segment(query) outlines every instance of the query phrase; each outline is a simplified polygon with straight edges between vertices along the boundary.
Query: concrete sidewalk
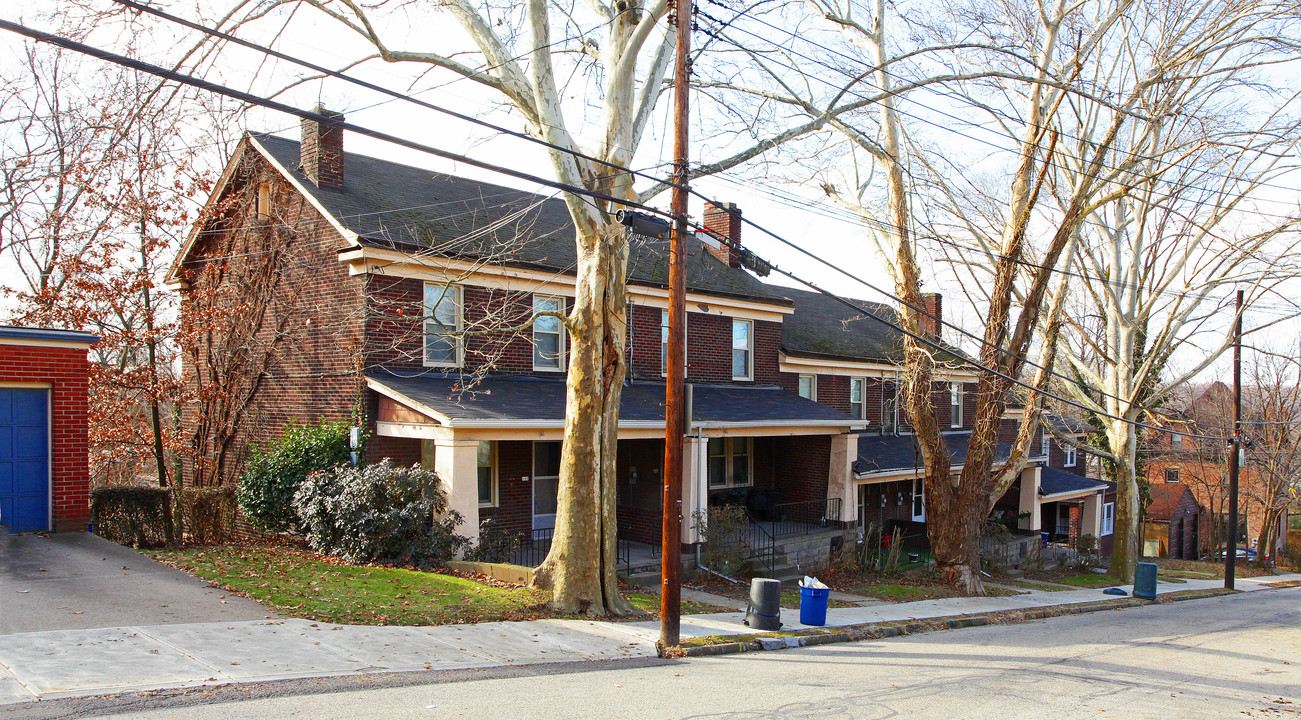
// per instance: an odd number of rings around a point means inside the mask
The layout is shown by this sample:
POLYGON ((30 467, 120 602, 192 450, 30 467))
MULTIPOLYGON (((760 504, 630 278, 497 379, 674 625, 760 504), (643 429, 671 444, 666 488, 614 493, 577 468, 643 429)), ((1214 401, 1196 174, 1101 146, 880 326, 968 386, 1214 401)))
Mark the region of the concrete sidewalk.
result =
MULTIPOLYGON (((477 668, 656 656, 657 621, 626 623, 558 620, 421 627, 344 626, 293 619, 68 630, 0 635, 0 705, 48 699, 167 688, 358 674, 477 668)), ((1096 589, 1059 592, 1031 591, 1023 595, 989 598, 960 598, 828 610, 827 627, 886 621, 930 618, 1091 602, 1110 598, 1096 589)), ((683 617, 682 637, 756 632, 742 624, 743 612, 683 617)), ((1296 574, 1237 580, 1237 588, 1248 591, 1263 589, 1270 583, 1301 580, 1296 574)), ((1220 580, 1159 584, 1158 593, 1223 587, 1220 580)), ((797 610, 784 612, 785 630, 800 629, 797 610)))

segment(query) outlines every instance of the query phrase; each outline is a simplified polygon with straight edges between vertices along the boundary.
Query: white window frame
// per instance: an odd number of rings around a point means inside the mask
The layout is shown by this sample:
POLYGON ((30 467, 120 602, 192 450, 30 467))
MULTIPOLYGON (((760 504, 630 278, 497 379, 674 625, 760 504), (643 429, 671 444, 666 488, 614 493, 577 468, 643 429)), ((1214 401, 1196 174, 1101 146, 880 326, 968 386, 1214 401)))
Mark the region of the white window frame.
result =
MULTIPOLYGON (((485 444, 488 451, 488 466, 490 477, 490 500, 485 502, 480 494, 478 506, 482 508, 498 507, 499 501, 497 443, 493 441, 479 440, 479 449, 476 455, 476 471, 486 466, 479 463, 485 444)), ((476 472, 476 489, 478 493, 478 472, 476 472)))
POLYGON ((963 393, 962 384, 957 382, 950 383, 951 417, 950 428, 959 428, 963 426, 963 393))
POLYGON ((1184 436, 1180 434, 1171 434, 1171 448, 1175 451, 1181 451, 1183 448, 1183 444, 1184 436))
POLYGON ((859 419, 865 419, 866 415, 866 377, 851 377, 849 381, 849 404, 850 414, 859 419), (854 397, 856 387, 858 391, 858 412, 854 411, 855 400, 854 397))
POLYGON ((425 283, 423 291, 422 350, 423 365, 430 367, 460 367, 464 364, 465 345, 463 336, 464 316, 463 288, 459 285, 435 283, 425 283), (432 334, 429 327, 432 322, 438 322, 432 319, 434 308, 430 306, 431 292, 437 293, 432 296, 439 301, 450 295, 454 304, 455 322, 454 330, 457 334, 450 338, 453 345, 453 360, 449 362, 439 359, 430 359, 429 354, 428 338, 432 334))
MULTIPOLYGON (((533 326, 533 370, 543 372, 564 372, 566 368, 567 346, 567 333, 564 323, 548 315, 548 319, 553 319, 558 321, 557 338, 557 357, 554 365, 539 365, 538 361, 539 357, 537 338, 539 331, 538 321, 543 318, 535 318, 533 326)), ((566 301, 562 296, 535 295, 533 297, 533 311, 535 315, 540 312, 557 312, 565 315, 566 301), (556 309, 539 309, 539 303, 554 303, 556 309)), ((543 334, 553 334, 548 331, 543 334)))
POLYGON ((798 376, 797 393, 799 396, 817 402, 817 374, 802 374, 798 376), (809 394, 805 395, 800 384, 808 380, 809 394))
POLYGON ((1064 458, 1063 467, 1076 467, 1078 460, 1076 447, 1069 446, 1064 446, 1064 458))
POLYGON ((732 380, 737 381, 747 381, 752 379, 754 363, 754 325, 752 321, 733 318, 729 357, 732 368, 732 380), (738 350, 743 350, 745 354, 745 372, 741 375, 736 374, 736 362, 735 355, 738 350), (738 326, 745 326, 745 347, 737 347, 736 332, 738 326))
POLYGON ((1041 454, 1046 458, 1050 459, 1051 443, 1051 438, 1049 432, 1046 430, 1041 430, 1041 454))
POLYGON ((707 440, 706 447, 706 482, 709 490, 721 490, 742 487, 750 487, 754 485, 753 468, 753 456, 754 446, 751 437, 724 437, 720 438, 709 438, 709 440, 720 440, 723 444, 723 454, 719 456, 710 454, 707 440), (746 471, 747 482, 742 483, 735 482, 734 462, 737 456, 743 454, 735 452, 735 446, 738 442, 743 444, 745 448, 744 456, 747 464, 746 471), (721 457, 725 458, 723 483, 715 484, 709 474, 712 465, 711 460, 715 457, 721 457))
POLYGON ((882 434, 901 434, 901 427, 899 407, 900 380, 897 375, 889 378, 882 378, 880 392, 882 421, 881 430, 882 434), (892 393, 886 394, 886 386, 888 382, 892 393))
POLYGON ((1103 503, 1102 514, 1102 518, 1100 536, 1106 536, 1114 533, 1115 510, 1115 502, 1103 503))

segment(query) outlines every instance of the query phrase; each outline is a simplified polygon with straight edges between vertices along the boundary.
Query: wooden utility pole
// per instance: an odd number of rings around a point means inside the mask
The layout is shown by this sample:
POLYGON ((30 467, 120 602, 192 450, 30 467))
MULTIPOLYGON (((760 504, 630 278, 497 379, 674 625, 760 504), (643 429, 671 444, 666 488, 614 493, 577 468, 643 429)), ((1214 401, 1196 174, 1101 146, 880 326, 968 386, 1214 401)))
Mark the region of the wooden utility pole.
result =
POLYGON ((1241 425, 1241 356, 1242 316, 1244 297, 1244 291, 1238 289, 1236 297, 1235 316, 1233 389, 1234 401, 1233 428, 1233 437, 1229 446, 1228 491, 1229 495, 1228 504, 1229 516, 1227 538, 1225 549, 1225 578, 1224 587, 1230 590, 1234 589, 1237 542, 1238 513, 1238 493, 1241 450, 1242 446, 1241 425))
POLYGON ((666 353, 665 454, 664 469, 662 539, 661 632, 659 642, 661 650, 677 647, 680 641, 681 519, 683 460, 684 416, 686 280, 685 274, 688 196, 688 99, 690 34, 693 18, 693 0, 670 0, 674 9, 669 21, 676 23, 677 29, 674 83, 674 186, 672 192, 672 210, 674 225, 670 243, 668 338, 666 353))

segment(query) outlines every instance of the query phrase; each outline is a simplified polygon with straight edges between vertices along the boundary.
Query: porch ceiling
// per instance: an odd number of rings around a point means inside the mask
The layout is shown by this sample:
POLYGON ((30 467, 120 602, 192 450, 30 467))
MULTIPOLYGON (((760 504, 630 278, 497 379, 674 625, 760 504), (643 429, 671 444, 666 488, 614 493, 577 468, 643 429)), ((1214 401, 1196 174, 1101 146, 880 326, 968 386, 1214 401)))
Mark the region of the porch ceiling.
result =
MULTIPOLYGON (((530 427, 537 428, 563 427, 566 398, 564 378, 507 377, 489 376, 480 378, 438 375, 407 376, 388 373, 373 373, 367 376, 368 385, 375 391, 408 406, 448 428, 530 427)), ((829 434, 863 426, 860 420, 777 387, 697 385, 692 390, 692 425, 703 428, 822 427, 829 434)), ((623 387, 620 415, 620 428, 664 428, 665 383, 640 381, 623 387)))

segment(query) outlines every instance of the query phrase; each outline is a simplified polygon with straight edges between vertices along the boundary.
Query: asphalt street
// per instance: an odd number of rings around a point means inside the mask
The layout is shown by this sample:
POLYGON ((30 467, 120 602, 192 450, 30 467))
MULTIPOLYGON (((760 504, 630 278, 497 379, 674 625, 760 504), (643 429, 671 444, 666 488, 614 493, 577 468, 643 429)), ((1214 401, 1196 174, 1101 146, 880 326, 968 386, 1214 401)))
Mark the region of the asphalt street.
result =
POLYGON ((0 716, 222 720, 232 718, 403 719, 412 718, 697 718, 709 720, 922 718, 1204 718, 1301 716, 1301 588, 1288 588, 1001 626, 990 626, 882 640, 699 659, 623 661, 429 675, 428 680, 372 677, 327 685, 310 681, 173 691, 157 697, 139 696, 62 700, 10 706, 0 716))

